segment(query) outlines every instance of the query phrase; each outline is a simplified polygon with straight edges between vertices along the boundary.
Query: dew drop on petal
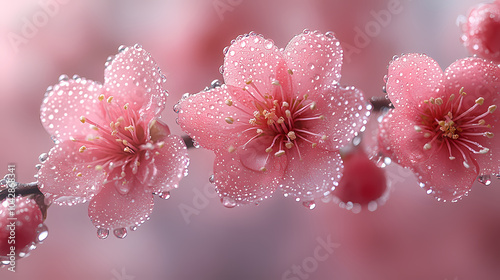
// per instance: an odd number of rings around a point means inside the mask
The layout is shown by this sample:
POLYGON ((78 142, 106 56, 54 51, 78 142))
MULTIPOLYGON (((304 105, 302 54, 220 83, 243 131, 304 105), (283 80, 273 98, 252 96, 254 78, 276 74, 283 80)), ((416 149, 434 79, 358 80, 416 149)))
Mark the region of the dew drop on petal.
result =
POLYGON ((228 208, 234 208, 237 204, 235 200, 229 197, 223 197, 222 200, 223 207, 224 206, 228 208))
POLYGON ((117 228, 116 230, 115 228, 113 232, 116 237, 122 239, 126 237, 127 236, 127 232, 126 228, 117 228))
POLYGON ((41 243, 47 238, 49 233, 48 230, 47 226, 44 224, 40 224, 37 229, 37 232, 36 243, 41 243))
POLYGON ((491 176, 489 175, 482 175, 478 176, 478 182, 486 186, 488 186, 492 183, 491 176))
POLYGON ((124 45, 120 45, 118 48, 118 52, 120 53, 126 50, 128 48, 124 45))
POLYGON ((98 228, 97 233, 98 238, 101 239, 106 239, 109 235, 109 230, 104 228, 98 228))
POLYGON ((173 110, 175 113, 179 113, 181 108, 181 105, 178 103, 177 103, 173 106, 173 110))
POLYGON ((314 200, 310 200, 312 201, 305 201, 303 202, 303 206, 311 210, 315 208, 316 206, 316 204, 314 200))
POLYGON ((69 77, 67 75, 63 74, 64 75, 60 75, 58 79, 60 82, 63 81, 68 81, 69 79, 69 77))
POLYGON ((131 225, 130 230, 135 231, 139 228, 136 226, 132 226, 131 225))
POLYGON ((166 200, 167 199, 171 197, 169 196, 171 196, 169 191, 164 191, 166 192, 161 192, 159 195, 159 197, 166 200))
POLYGON ((215 181, 214 175, 213 174, 209 176, 209 181, 210 183, 214 183, 215 181))
POLYGON ((39 158, 40 163, 44 163, 48 158, 48 154, 46 153, 42 153, 41 155, 40 153, 38 160, 39 158))

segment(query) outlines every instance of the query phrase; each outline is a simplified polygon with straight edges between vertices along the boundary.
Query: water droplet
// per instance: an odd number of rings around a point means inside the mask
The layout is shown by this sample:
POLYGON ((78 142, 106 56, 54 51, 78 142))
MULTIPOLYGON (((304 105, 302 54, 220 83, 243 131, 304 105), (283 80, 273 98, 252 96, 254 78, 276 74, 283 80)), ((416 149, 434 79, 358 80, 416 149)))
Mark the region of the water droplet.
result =
POLYGON ((106 239, 109 235, 109 230, 104 228, 98 228, 97 233, 98 238, 101 239, 106 239))
POLYGON ((224 206, 228 208, 233 208, 238 205, 237 204, 235 200, 229 197, 223 197, 222 200, 223 207, 224 206))
POLYGON ((41 170, 40 169, 42 165, 40 164, 36 164, 35 167, 37 170, 41 170))
POLYGON ((224 47, 223 52, 224 55, 226 55, 229 49, 229 46, 225 46, 227 47, 224 47))
POLYGON ((196 148, 200 148, 200 144, 196 141, 194 139, 192 140, 193 144, 193 147, 196 148))
POLYGON ((331 31, 327 31, 329 32, 326 32, 325 36, 329 38, 335 38, 335 33, 331 31))
POLYGON ((220 74, 224 74, 224 67, 222 64, 219 68, 219 70, 220 74))
POLYGON ((114 231, 113 232, 116 237, 122 239, 126 237, 127 235, 127 230, 124 228, 117 228, 119 229, 114 229, 114 231))
POLYGON ((177 103, 173 106, 173 110, 175 113, 179 113, 181 109, 181 105, 178 103, 177 103))
POLYGON ((486 186, 489 186, 492 182, 491 180, 491 176, 489 175, 481 175, 479 176, 478 177, 478 182, 486 186))
POLYGON ((43 153, 39 155, 39 159, 40 163, 44 163, 48 158, 48 154, 47 153, 43 153))
POLYGON ((305 207, 311 210, 315 208, 316 206, 315 201, 313 200, 309 201, 305 201, 302 203, 304 207, 305 207))
POLYGON ((211 82, 211 87, 214 88, 222 86, 221 80, 220 82, 218 79, 216 79, 211 82))
POLYGON ((124 45, 120 45, 118 48, 118 52, 120 53, 126 50, 128 48, 124 45))
POLYGON ((75 80, 79 80, 82 78, 78 75, 73 75, 72 79, 75 80))
POLYGON ((309 34, 310 33, 310 29, 304 29, 302 33, 305 34, 309 34))
POLYGON ((209 176, 209 181, 210 183, 214 183, 215 181, 214 175, 213 174, 209 176))
POLYGON ((48 230, 47 226, 44 224, 40 224, 37 229, 37 234, 38 234, 36 239, 36 243, 41 243, 47 238, 49 233, 48 230))
POLYGON ((267 40, 265 43, 264 47, 269 50, 273 47, 274 43, 272 40, 267 40))
POLYGON ((142 46, 140 44, 136 44, 135 43, 134 48, 140 51, 141 49, 142 51, 142 46))
POLYGON ((63 74, 64 75, 60 75, 58 80, 60 81, 58 82, 64 81, 68 81, 69 79, 69 77, 67 75, 63 74))
POLYGON ((164 191, 166 192, 161 192, 159 195, 159 197, 166 200, 167 199, 171 197, 169 196, 171 196, 169 191, 164 191))
POLYGON ((135 231, 139 228, 136 226, 132 226, 131 225, 130 230, 135 231))

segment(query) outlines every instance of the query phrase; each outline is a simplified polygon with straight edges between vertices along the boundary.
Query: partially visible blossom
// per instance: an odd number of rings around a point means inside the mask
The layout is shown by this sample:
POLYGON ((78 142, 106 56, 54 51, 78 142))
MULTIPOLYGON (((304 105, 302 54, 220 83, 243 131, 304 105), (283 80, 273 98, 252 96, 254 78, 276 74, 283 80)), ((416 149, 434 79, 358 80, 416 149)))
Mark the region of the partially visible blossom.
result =
POLYGON ((500 1, 494 1, 496 2, 480 4, 472 9, 471 10, 466 20, 461 26, 463 34, 461 38, 464 44, 471 53, 476 54, 486 59, 492 60, 496 63, 500 63, 500 1))
POLYGON ((10 261, 12 256, 15 264, 15 258, 27 256, 33 248, 47 237, 47 229, 43 222, 43 216, 41 211, 35 200, 25 197, 20 196, 15 198, 7 198, 0 203, 0 265, 4 264, 10 267, 10 261))
POLYGON ((369 112, 361 92, 353 87, 342 87, 338 84, 343 56, 340 44, 332 33, 324 34, 306 31, 292 39, 285 49, 279 49, 273 42, 253 33, 238 37, 226 50, 223 72, 225 85, 190 96, 179 103, 179 123, 184 131, 192 137, 202 146, 215 152, 214 181, 217 191, 225 206, 233 207, 238 204, 256 203, 270 196, 279 186, 287 196, 293 196, 298 201, 303 200, 305 205, 312 205, 313 200, 330 194, 340 179, 343 167, 339 152, 339 148, 349 143, 366 122, 369 112))
POLYGON ((160 114, 165 105, 167 93, 163 88, 164 77, 148 52, 138 45, 132 47, 120 47, 120 53, 107 59, 104 84, 77 77, 72 79, 62 76, 59 84, 49 89, 41 108, 41 120, 45 128, 53 137, 57 145, 51 149, 48 160, 41 167, 38 179, 41 191, 55 203, 65 205, 72 205, 90 200, 89 215, 102 238, 106 237, 111 228, 117 237, 125 237, 127 227, 134 229, 147 219, 153 208, 153 193, 167 198, 170 190, 178 187, 179 180, 184 176, 188 164, 187 151, 184 143, 181 138, 170 134, 168 127, 159 120, 160 114))
POLYGON ((382 198, 387 190, 387 179, 384 170, 378 167, 375 162, 369 159, 362 147, 357 146, 349 149, 343 149, 341 153, 344 164, 344 168, 343 175, 337 187, 332 194, 339 199, 344 204, 358 204, 362 207, 368 207, 369 210, 374 210, 379 202, 384 202, 382 198))
POLYGON ((383 151, 403 166, 411 168, 416 174, 421 187, 440 200, 455 200, 467 194, 478 175, 498 174, 500 165, 500 146, 496 138, 500 128, 497 105, 500 101, 500 66, 479 58, 467 58, 456 61, 443 72, 434 60, 422 54, 409 54, 398 58, 390 63, 387 84, 387 94, 396 108, 382 121, 379 138, 383 151))

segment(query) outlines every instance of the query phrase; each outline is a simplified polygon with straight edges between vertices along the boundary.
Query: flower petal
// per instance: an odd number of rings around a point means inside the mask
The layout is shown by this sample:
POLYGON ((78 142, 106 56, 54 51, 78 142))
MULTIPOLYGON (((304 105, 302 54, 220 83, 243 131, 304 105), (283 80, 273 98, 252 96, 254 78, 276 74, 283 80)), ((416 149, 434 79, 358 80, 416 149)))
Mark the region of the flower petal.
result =
POLYGON ((463 161, 458 158, 454 160, 450 160, 446 148, 442 148, 439 152, 433 154, 428 161, 413 166, 413 169, 422 188, 428 190, 428 193, 439 199, 447 201, 451 200, 455 200, 467 194, 478 175, 478 171, 473 164, 468 168, 464 168, 463 161))
POLYGON ((437 97, 439 91, 442 90, 441 81, 443 73, 436 61, 426 55, 420 54, 407 54, 396 59, 391 62, 388 68, 387 85, 386 85, 388 96, 396 108, 403 106, 418 106, 425 100, 431 97, 437 97))
POLYGON ((162 86, 164 77, 156 63, 150 54, 141 47, 137 45, 136 46, 127 48, 114 56, 113 60, 105 70, 105 80, 106 98, 111 96, 122 106, 128 103, 131 109, 142 114, 148 114, 148 118, 157 117, 164 108, 166 100, 166 92, 162 86))
POLYGON ((203 91, 197 94, 191 96, 186 99, 181 101, 178 122, 182 129, 203 147, 212 150, 226 150, 230 145, 239 146, 234 143, 244 129, 240 128, 242 124, 248 124, 249 116, 253 111, 247 108, 249 100, 244 91, 234 87, 225 85, 208 91, 203 91), (240 110, 249 111, 245 113, 240 110), (231 105, 226 105, 231 101, 231 105))
POLYGON ((326 87, 310 99, 317 103, 315 111, 323 116, 325 120, 317 120, 308 128, 313 132, 318 134, 327 136, 325 148, 329 150, 338 150, 349 143, 366 124, 370 113, 361 91, 353 87, 343 88, 337 85, 330 87, 326 87))
POLYGON ((330 35, 326 35, 315 31, 300 34, 294 37, 288 44, 284 52, 288 66, 293 72, 292 77, 297 95, 301 97, 305 94, 309 94, 313 98, 319 90, 320 92, 322 87, 337 84, 340 79, 341 75, 340 71, 342 66, 343 52, 339 42, 336 38, 330 35))
POLYGON ((300 147, 300 158, 295 148, 290 151, 294 151, 288 155, 289 162, 280 187, 286 196, 290 195, 305 202, 324 197, 330 194, 336 187, 342 175, 343 165, 340 155, 338 152, 324 150, 317 147, 313 148, 309 145, 304 145, 300 147))
POLYGON ((62 141, 70 139, 70 136, 94 134, 94 131, 90 128, 88 124, 84 124, 79 120, 83 116, 91 119, 98 120, 101 118, 97 109, 97 103, 99 102, 97 98, 102 91, 102 86, 98 83, 81 78, 76 80, 63 80, 52 88, 47 94, 41 106, 40 116, 42 124, 47 131, 58 140, 62 141))
POLYGON ((271 196, 277 187, 277 179, 281 177, 284 171, 286 164, 286 157, 276 158, 272 157, 270 162, 266 167, 267 171, 257 171, 244 167, 238 153, 232 153, 224 152, 222 153, 216 153, 216 157, 214 165, 214 177, 217 192, 223 201, 228 199, 231 204, 246 204, 258 202, 271 196))
POLYGON ((154 156, 154 163, 156 172, 153 176, 153 179, 150 183, 150 191, 156 193, 164 192, 178 187, 179 182, 187 171, 187 167, 189 164, 189 160, 186 147, 183 141, 179 136, 171 135, 162 140, 164 144, 163 148, 159 149, 160 154, 154 156))
POLYGON ((89 205, 88 214, 95 226, 99 228, 113 229, 124 228, 132 226, 136 226, 144 223, 152 211, 154 203, 152 193, 139 185, 133 185, 137 182, 132 181, 128 184, 132 184, 127 194, 120 194, 117 190, 113 182, 106 184, 102 190, 93 198, 89 205))
POLYGON ((49 154, 49 158, 45 161, 40 170, 38 176, 39 187, 42 192, 58 205, 68 205, 85 202, 93 197, 102 188, 105 177, 104 172, 95 170, 95 168, 88 168, 87 164, 92 161, 95 156, 94 151, 88 150, 83 153, 79 152, 79 144, 72 141, 65 141, 51 148, 49 154))
POLYGON ((249 35, 236 40, 228 49, 224 61, 224 71, 223 76, 226 84, 241 88, 245 87, 250 79, 263 94, 271 92, 273 88, 272 82, 278 78, 279 65, 284 64, 283 55, 279 49, 274 44, 272 40, 268 40, 258 35, 249 35))

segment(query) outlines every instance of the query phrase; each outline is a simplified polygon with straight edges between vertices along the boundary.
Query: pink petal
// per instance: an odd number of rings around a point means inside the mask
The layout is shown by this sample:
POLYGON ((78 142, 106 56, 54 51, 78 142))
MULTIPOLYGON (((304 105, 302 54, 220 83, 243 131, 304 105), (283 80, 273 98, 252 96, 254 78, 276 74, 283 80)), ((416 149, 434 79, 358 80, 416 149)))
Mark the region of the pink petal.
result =
POLYGON ((403 106, 418 106, 425 100, 431 97, 437 97, 439 90, 442 90, 440 85, 443 72, 437 63, 431 58, 422 54, 407 54, 392 61, 389 66, 387 84, 387 92, 390 99, 396 108, 403 108, 403 106))
POLYGON ((216 189, 223 202, 229 205, 242 204, 246 204, 258 202, 271 196, 277 187, 277 180, 282 176, 286 163, 286 157, 276 158, 272 158, 271 163, 267 165, 267 171, 256 171, 243 166, 237 153, 221 152, 223 153, 216 153, 216 159, 214 165, 214 176, 216 189))
POLYGON ((164 143, 164 147, 159 150, 160 154, 154 156, 154 165, 157 173, 153 175, 153 179, 150 183, 150 191, 156 193, 165 192, 178 187, 179 182, 187 171, 187 167, 189 163, 189 160, 186 147, 183 141, 179 136, 171 135, 162 140, 164 143))
POLYGON ((367 122, 370 112, 367 108, 367 104, 364 99, 362 92, 353 87, 343 88, 337 85, 330 87, 326 87, 310 99, 316 102, 316 112, 326 118, 323 120, 315 120, 308 129, 315 133, 327 136, 325 148, 331 150, 338 150, 343 146, 348 144, 367 122), (346 108, 350 108, 348 111, 346 108))
POLYGON ((343 54, 339 41, 331 35, 325 35, 316 31, 314 32, 303 33, 294 37, 288 44, 284 52, 288 67, 293 71, 292 79, 293 79, 295 90, 300 97, 305 94, 309 94, 313 98, 322 87, 334 85, 340 80, 343 54))
POLYGON ((275 45, 272 40, 268 40, 258 35, 250 35, 237 40, 228 48, 224 62, 224 71, 223 76, 226 84, 242 88, 246 86, 246 82, 251 80, 263 94, 272 92, 274 86, 270 83, 278 79, 279 64, 284 64, 283 55, 275 45))
POLYGON ((290 151, 296 151, 291 153, 288 157, 289 162, 280 187, 287 197, 289 195, 306 202, 327 196, 335 189, 342 175, 343 167, 342 161, 339 153, 311 147, 310 145, 303 145, 299 147, 301 158, 298 155, 295 148, 290 151))
POLYGON ((128 47, 116 55, 109 66, 105 70, 105 81, 106 97, 113 96, 117 103, 122 106, 128 103, 131 109, 144 114, 148 114, 150 118, 158 116, 164 108, 166 100, 166 92, 162 86, 164 77, 155 61, 150 54, 141 47, 137 45, 133 47, 128 47))
POLYGON ((92 161, 95 156, 93 150, 88 150, 83 153, 79 153, 79 144, 72 141, 64 141, 51 149, 47 160, 42 166, 39 172, 38 177, 39 187, 41 191, 57 204, 63 205, 79 203, 82 203, 92 198, 102 188, 105 177, 104 172, 87 167, 88 163, 92 161))
POLYGON ((385 150, 386 155, 390 156, 402 166, 407 167, 426 160, 432 155, 432 150, 424 150, 424 145, 431 140, 422 136, 424 135, 416 131, 414 125, 419 123, 418 115, 411 113, 403 112, 400 110, 393 110, 391 114, 385 116, 383 121, 380 126, 379 139, 383 139, 381 144, 385 150))
POLYGON ((102 86, 95 82, 83 79, 76 80, 63 80, 58 84, 54 86, 52 90, 48 93, 41 106, 40 118, 45 129, 58 140, 62 141, 70 139, 70 136, 94 134, 94 131, 90 128, 88 124, 81 124, 80 117, 84 116, 91 119, 98 120, 101 118, 97 109, 97 103, 99 102, 97 98, 102 91, 102 86))
POLYGON ((234 143, 238 138, 243 130, 240 123, 248 124, 249 117, 238 108, 243 109, 251 113, 254 110, 247 109, 249 98, 245 92, 232 86, 224 85, 206 92, 203 91, 197 94, 191 96, 180 103, 181 107, 179 114, 178 122, 182 129, 199 143, 202 147, 212 150, 225 150, 232 145, 236 147, 240 145, 234 143), (230 107, 226 103, 229 99, 233 103, 230 107), (228 123, 229 118, 232 118, 233 124, 228 123))
POLYGON ((95 226, 99 228, 114 229, 123 228, 140 225, 145 222, 147 218, 153 210, 153 197, 152 193, 144 188, 140 185, 136 185, 131 180, 128 194, 120 194, 113 183, 107 183, 104 187, 92 200, 89 205, 88 214, 95 226))
POLYGON ((461 159, 450 160, 448 152, 445 147, 438 152, 433 154, 429 160, 420 164, 414 166, 413 169, 417 176, 418 181, 421 183, 421 187, 425 189, 435 197, 446 201, 455 200, 467 194, 478 175, 478 171, 472 163, 469 168, 465 168, 461 159))

